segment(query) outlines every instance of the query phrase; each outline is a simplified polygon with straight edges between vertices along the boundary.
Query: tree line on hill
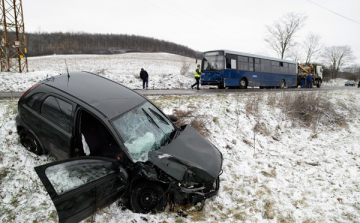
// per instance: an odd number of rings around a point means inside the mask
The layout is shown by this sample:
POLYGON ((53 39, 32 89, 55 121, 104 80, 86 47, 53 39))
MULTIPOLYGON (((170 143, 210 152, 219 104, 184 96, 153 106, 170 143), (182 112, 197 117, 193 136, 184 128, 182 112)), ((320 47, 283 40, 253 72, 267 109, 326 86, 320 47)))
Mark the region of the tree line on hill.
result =
POLYGON ((201 53, 182 45, 171 42, 143 36, 119 34, 101 34, 79 33, 74 33, 66 32, 68 33, 57 32, 55 33, 26 33, 27 56, 35 56, 59 54, 116 54, 130 52, 163 52, 195 58, 201 58, 201 53))

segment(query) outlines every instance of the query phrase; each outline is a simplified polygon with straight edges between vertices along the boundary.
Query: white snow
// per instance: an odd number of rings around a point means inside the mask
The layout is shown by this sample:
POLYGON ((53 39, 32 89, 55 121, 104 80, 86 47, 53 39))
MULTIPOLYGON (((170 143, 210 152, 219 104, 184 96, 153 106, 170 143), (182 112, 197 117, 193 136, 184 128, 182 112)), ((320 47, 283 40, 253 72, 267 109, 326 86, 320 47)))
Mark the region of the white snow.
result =
MULTIPOLYGON (((207 200, 202 211, 198 211, 192 206, 180 207, 157 214, 136 214, 128 210, 122 210, 115 203, 104 209, 97 212, 93 217, 94 222, 144 222, 143 217, 150 222, 235 222, 239 221, 254 222, 360 222, 360 90, 349 86, 349 90, 325 91, 315 93, 329 100, 337 112, 346 119, 341 125, 335 123, 306 126, 288 118, 280 107, 272 105, 269 101, 274 97, 281 97, 282 93, 244 93, 224 94, 147 96, 169 114, 176 110, 191 111, 191 116, 204 120, 209 140, 220 149, 224 156, 223 173, 220 178, 221 186, 218 196, 207 200), (257 112, 253 112, 248 106, 254 101, 258 102, 257 112), (178 209, 188 214, 187 218, 177 216, 178 209)), ((0 73, 1 82, 0 91, 24 91, 40 80, 66 70, 64 60, 66 59, 70 70, 84 70, 96 73, 122 83, 131 88, 141 88, 142 84, 138 77, 141 67, 149 72, 151 87, 159 89, 188 88, 194 82, 192 70, 196 67, 195 60, 184 58, 193 65, 187 75, 179 75, 183 57, 167 54, 135 54, 103 56, 94 55, 54 56, 29 58, 29 68, 31 72, 22 74, 0 73)), ((56 209, 34 170, 35 166, 52 162, 56 159, 49 155, 38 156, 27 151, 19 142, 19 138, 16 133, 15 118, 17 111, 17 100, 0 100, 0 222, 57 222, 56 209)), ((337 80, 332 85, 342 86, 346 80, 337 80)), ((299 94, 292 92, 287 94, 299 94)))

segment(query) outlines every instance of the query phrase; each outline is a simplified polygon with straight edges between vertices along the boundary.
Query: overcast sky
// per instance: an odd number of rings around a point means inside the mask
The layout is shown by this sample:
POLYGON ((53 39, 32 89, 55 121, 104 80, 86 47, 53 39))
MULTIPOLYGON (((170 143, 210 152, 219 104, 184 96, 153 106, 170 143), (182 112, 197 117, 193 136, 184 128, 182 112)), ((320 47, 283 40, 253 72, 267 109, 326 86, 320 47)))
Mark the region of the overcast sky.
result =
POLYGON ((297 34, 297 41, 301 42, 309 31, 321 35, 324 46, 349 45, 357 58, 355 62, 360 64, 360 0, 237 0, 105 0, 23 0, 23 10, 26 32, 81 32, 115 34, 125 34, 146 36, 177 43, 199 51, 205 51, 217 49, 225 49, 272 56, 276 55, 267 47, 264 41, 266 26, 271 24, 285 14, 290 12, 305 13, 308 17, 305 26, 297 34))

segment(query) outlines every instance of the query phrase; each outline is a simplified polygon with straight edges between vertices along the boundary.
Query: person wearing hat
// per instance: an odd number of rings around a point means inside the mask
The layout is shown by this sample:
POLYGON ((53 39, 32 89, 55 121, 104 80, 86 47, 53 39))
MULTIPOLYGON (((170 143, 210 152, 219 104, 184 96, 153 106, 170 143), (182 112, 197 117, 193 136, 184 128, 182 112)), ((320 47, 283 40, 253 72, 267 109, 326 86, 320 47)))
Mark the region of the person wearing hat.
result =
POLYGON ((143 89, 145 89, 145 86, 147 90, 148 88, 148 75, 147 71, 146 71, 142 68, 141 67, 140 77, 143 81, 143 89))
POLYGON ((200 90, 199 86, 200 76, 201 78, 200 64, 198 64, 196 69, 195 71, 195 75, 196 83, 192 85, 191 86, 192 90, 194 86, 197 85, 197 90, 200 90))

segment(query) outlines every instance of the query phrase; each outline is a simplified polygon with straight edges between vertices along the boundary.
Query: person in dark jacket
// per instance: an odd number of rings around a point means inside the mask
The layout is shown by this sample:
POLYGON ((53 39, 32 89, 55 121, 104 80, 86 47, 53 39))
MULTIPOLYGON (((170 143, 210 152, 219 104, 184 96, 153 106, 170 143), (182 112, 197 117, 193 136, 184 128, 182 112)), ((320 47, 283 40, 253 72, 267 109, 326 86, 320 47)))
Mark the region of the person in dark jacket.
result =
POLYGON ((148 88, 148 75, 147 71, 146 71, 142 68, 141 67, 140 77, 143 81, 143 89, 145 89, 145 86, 147 90, 148 88))
POLYGON ((307 77, 307 87, 310 88, 311 88, 312 85, 313 77, 311 73, 309 73, 309 75, 307 77))
POLYGON ((306 74, 302 74, 301 77, 301 88, 305 88, 306 76, 306 74))
POLYGON ((200 76, 201 78, 200 64, 199 65, 198 63, 197 68, 195 71, 195 75, 196 83, 195 83, 192 85, 191 86, 192 90, 195 85, 197 86, 197 90, 200 90, 199 86, 200 76))

